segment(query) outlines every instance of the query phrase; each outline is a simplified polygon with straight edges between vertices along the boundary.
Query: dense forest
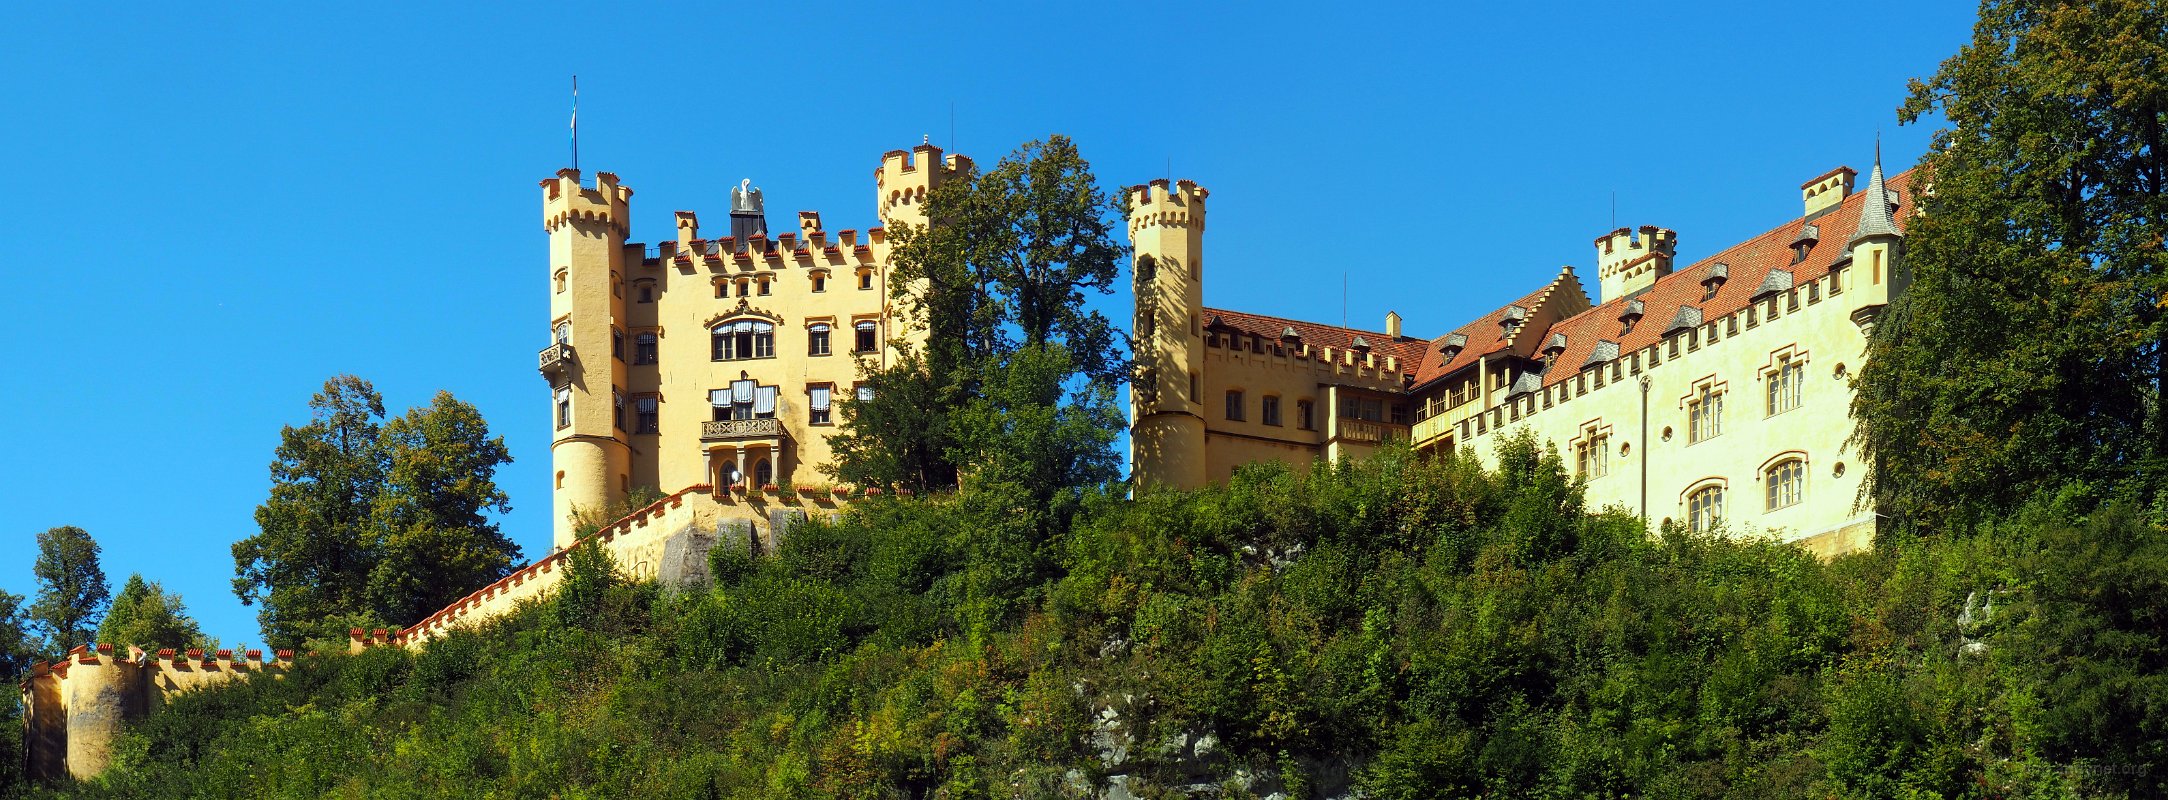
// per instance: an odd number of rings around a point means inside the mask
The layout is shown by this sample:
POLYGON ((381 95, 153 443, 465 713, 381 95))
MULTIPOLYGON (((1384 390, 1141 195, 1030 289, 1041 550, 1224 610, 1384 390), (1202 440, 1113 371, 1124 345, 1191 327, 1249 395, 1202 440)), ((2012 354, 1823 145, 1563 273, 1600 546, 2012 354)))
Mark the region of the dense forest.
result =
POLYGON ((1632 517, 1586 511, 1558 461, 1525 439, 1509 446, 1495 472, 1466 457, 1426 461, 1405 453, 1307 472, 1260 465, 1221 488, 1120 499, 1096 494, 1046 539, 1001 490, 867 503, 833 525, 800 528, 770 557, 718 550, 712 587, 665 595, 651 585, 621 585, 589 557, 553 600, 415 655, 390 648, 305 660, 290 676, 189 695, 127 736, 118 765, 94 785, 54 788, 28 797, 1065 797, 1118 787, 1139 798, 1189 791, 1222 797, 1658 796, 1965 797, 2157 796, 2168 789, 2162 598, 2168 596, 2168 546, 2151 511, 2113 505, 2082 515, 2043 505, 1965 533, 1824 562, 1759 536, 1645 535, 1632 517))

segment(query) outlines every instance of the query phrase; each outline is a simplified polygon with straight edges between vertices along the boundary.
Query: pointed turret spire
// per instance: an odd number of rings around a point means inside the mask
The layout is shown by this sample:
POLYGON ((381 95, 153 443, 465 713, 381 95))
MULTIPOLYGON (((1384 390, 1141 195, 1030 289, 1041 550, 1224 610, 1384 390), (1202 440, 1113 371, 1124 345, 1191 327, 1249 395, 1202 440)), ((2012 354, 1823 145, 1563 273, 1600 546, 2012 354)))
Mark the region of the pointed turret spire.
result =
POLYGON ((1848 244, 1855 245, 1864 240, 1876 237, 1902 238, 1903 234, 1898 230, 1890 210, 1891 202, 1885 183, 1880 157, 1879 137, 1877 137, 1875 161, 1865 194, 1858 224, 1848 244))

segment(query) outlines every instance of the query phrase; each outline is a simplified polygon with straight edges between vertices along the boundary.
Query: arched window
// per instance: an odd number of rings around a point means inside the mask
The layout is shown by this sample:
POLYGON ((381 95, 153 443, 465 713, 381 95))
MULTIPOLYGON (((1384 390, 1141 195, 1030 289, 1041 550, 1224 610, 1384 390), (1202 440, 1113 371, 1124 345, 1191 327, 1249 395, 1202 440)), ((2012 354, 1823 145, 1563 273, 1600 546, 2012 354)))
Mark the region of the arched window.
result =
POLYGON ((868 320, 858 322, 854 325, 855 335, 855 352, 864 353, 871 353, 878 350, 878 344, 877 323, 868 320))
POLYGON ((553 276, 555 293, 562 293, 566 290, 568 274, 566 270, 560 269, 553 276))
POLYGON ((555 341, 559 344, 569 345, 572 334, 571 324, 569 320, 558 322, 553 331, 555 341))
POLYGON ((755 320, 739 320, 720 324, 711 329, 711 359, 718 361, 772 358, 774 354, 774 327, 771 323, 755 320))
POLYGON ((1803 496, 1803 487, 1805 472, 1805 463, 1802 459, 1792 458, 1780 462, 1768 468, 1764 477, 1767 510, 1772 511, 1798 504, 1803 496))
POLYGON ((773 467, 770 460, 763 458, 756 462, 753 472, 754 478, 752 482, 759 486, 773 485, 774 479, 773 467))
POLYGON ((1696 532, 1707 532, 1712 530, 1723 520, 1724 512, 1725 490, 1723 484, 1713 484, 1691 492, 1688 498, 1689 529, 1696 532))
POLYGON ((1141 284, 1148 284, 1156 279, 1156 261, 1151 255, 1143 255, 1138 258, 1136 268, 1137 281, 1141 284))

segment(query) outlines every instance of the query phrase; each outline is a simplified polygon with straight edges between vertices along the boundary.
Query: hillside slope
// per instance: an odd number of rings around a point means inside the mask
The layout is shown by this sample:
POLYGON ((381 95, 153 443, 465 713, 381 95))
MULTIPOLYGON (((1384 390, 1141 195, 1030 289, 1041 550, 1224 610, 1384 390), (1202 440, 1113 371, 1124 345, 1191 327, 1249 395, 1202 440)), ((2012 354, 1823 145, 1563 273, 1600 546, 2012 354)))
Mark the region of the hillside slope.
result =
POLYGON ((42 789, 29 797, 906 797, 1261 796, 1415 798, 1454 796, 2157 796, 2165 787, 2168 544, 2156 524, 2131 511, 2063 521, 2044 509, 1967 536, 1820 563, 1784 545, 1671 533, 1651 540, 1626 516, 1587 513, 1558 463, 1520 441, 1492 474, 1461 458, 1426 464, 1404 453, 1307 474, 1259 467, 1222 488, 1125 500, 1088 494, 1052 540, 1031 541, 1027 516, 999 491, 869 504, 836 526, 802 529, 773 557, 719 553, 713 590, 665 597, 651 587, 614 585, 587 563, 559 598, 412 656, 394 649, 319 658, 276 680, 194 694, 136 729, 100 785, 42 789))

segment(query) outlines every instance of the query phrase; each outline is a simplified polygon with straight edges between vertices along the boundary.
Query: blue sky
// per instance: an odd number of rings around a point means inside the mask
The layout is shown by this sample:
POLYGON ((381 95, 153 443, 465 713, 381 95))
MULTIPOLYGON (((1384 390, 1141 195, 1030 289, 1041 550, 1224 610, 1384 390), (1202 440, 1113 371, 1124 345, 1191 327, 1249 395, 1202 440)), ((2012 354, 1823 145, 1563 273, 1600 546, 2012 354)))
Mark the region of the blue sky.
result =
POLYGON ((1907 166, 1924 151, 1931 131, 1894 122, 1908 78, 1928 74, 1967 38, 1973 9, 1959 3, 1831 2, 1815 4, 1093 4, 917 7, 826 4, 647 5, 624 13, 596 3, 369 5, 302 11, 303 4, 10 4, 0 16, 0 152, 8 155, 6 224, 0 226, 0 337, 9 350, 0 390, 0 589, 31 595, 35 532, 73 523, 99 538, 114 585, 137 571, 183 594, 208 631, 231 645, 259 641, 253 612, 232 596, 230 543, 251 534, 280 426, 306 421, 306 400, 330 375, 353 372, 374 382, 395 414, 445 388, 479 407, 518 460, 498 475, 515 508, 501 523, 532 555, 548 548, 547 392, 532 357, 547 335, 547 269, 536 182, 567 163, 567 81, 581 76, 581 166, 617 172, 634 190, 634 239, 667 238, 676 208, 724 216, 728 187, 749 176, 780 215, 813 208, 835 229, 873 224, 871 173, 883 151, 931 139, 990 163, 1019 143, 1056 132, 1072 135, 1109 185, 1141 183, 1171 170, 1212 190, 1206 303, 1326 322, 1349 321, 1370 328, 1397 309, 1412 335, 1432 336, 1531 289, 1569 263, 1590 274, 1592 239, 1617 223, 1677 228, 1682 258, 1695 259, 1799 215, 1798 184, 1841 163, 1867 168, 1879 128, 1887 164, 1907 166))

